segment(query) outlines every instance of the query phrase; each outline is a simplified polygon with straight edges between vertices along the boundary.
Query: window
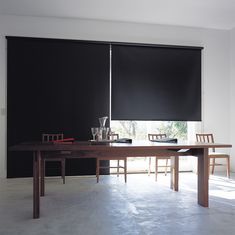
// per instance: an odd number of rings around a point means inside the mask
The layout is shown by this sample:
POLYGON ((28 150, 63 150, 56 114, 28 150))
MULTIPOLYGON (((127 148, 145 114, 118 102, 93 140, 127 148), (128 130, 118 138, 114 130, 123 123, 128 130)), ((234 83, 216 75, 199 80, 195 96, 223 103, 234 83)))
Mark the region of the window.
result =
MULTIPOLYGON (((195 132, 200 129, 200 122, 171 121, 116 121, 112 120, 110 124, 112 131, 120 134, 120 138, 130 138, 138 140, 148 139, 148 133, 166 133, 168 137, 176 138, 180 141, 189 140, 195 140, 195 132)), ((131 157, 133 158, 128 158, 128 172, 132 172, 136 173, 145 172, 145 174, 148 170, 148 163, 149 165, 148 157, 137 158, 131 157)), ((186 157, 181 156, 180 159, 180 171, 190 171, 194 170, 194 158, 186 157)), ((154 160, 152 160, 151 169, 153 173, 155 171, 154 166, 154 160)), ((164 164, 164 160, 159 160, 159 164, 162 165, 164 164)), ((159 171, 164 170, 164 168, 159 168, 159 171)), ((111 164, 115 165, 115 162, 111 162, 111 164)))

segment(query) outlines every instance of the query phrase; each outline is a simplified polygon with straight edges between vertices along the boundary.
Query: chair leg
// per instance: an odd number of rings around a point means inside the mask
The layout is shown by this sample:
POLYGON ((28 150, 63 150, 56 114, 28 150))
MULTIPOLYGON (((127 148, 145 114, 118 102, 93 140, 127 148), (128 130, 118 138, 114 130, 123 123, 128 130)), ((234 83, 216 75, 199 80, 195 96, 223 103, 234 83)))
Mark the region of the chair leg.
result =
POLYGON ((212 167, 212 176, 214 174, 215 162, 215 158, 211 159, 213 160, 212 167))
POLYGON ((149 157, 149 161, 148 170, 148 176, 150 176, 151 172, 151 159, 152 161, 151 157, 149 157))
POLYGON ((168 159, 166 159, 165 174, 166 177, 167 174, 167 169, 168 163, 168 159))
POLYGON ((157 181, 158 167, 158 158, 156 156, 155 169, 155 181, 157 181))
POLYGON ((41 164, 40 168, 41 168, 40 176, 41 176, 40 195, 43 196, 45 195, 45 160, 43 157, 41 160, 41 164))
POLYGON ((61 173, 63 181, 63 184, 65 184, 65 163, 66 159, 64 157, 61 162, 61 173))
POLYGON ((230 178, 230 159, 231 158, 227 157, 227 177, 230 178))
POLYGON ((119 170, 120 164, 119 160, 117 160, 117 177, 119 177, 119 170))
POLYGON ((127 160, 125 157, 124 162, 124 172, 125 184, 127 181, 127 160))
POLYGON ((97 157, 96 164, 96 172, 97 184, 99 181, 99 164, 100 162, 98 158, 97 157))

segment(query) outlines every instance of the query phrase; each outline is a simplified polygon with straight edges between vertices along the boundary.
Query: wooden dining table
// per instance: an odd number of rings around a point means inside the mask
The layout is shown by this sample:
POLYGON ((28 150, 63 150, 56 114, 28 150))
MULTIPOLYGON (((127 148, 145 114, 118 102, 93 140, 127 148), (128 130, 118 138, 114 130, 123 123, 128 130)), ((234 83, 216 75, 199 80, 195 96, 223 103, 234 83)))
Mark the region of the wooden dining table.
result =
POLYGON ((45 187, 44 176, 40 175, 41 164, 41 160, 46 157, 49 153, 53 153, 52 155, 57 152, 66 151, 70 153, 66 156, 69 158, 89 158, 106 157, 110 159, 112 156, 116 159, 126 157, 133 157, 154 156, 156 157, 167 156, 171 157, 171 175, 170 186, 173 191, 178 191, 179 187, 178 180, 179 182, 179 156, 193 156, 197 157, 198 167, 198 188, 197 190, 198 204, 204 207, 209 207, 208 190, 208 152, 209 148, 230 148, 233 146, 229 144, 210 143, 188 142, 187 141, 180 143, 162 143, 147 141, 134 141, 130 143, 101 142, 83 141, 76 141, 69 143, 60 143, 24 142, 10 147, 9 151, 27 151, 32 152, 33 162, 33 218, 40 218, 40 196, 44 196, 45 187))

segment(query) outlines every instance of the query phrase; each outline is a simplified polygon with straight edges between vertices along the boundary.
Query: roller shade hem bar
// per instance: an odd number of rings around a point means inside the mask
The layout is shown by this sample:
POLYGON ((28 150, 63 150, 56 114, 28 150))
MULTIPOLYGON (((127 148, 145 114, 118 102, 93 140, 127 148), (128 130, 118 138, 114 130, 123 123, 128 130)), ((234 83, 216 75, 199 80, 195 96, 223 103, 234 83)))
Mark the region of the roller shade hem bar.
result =
POLYGON ((189 122, 188 121, 196 122, 200 122, 203 120, 201 119, 197 119, 189 120, 183 119, 179 120, 173 119, 175 120, 169 119, 120 119, 114 118, 116 119, 111 119, 111 121, 185 121, 189 122))

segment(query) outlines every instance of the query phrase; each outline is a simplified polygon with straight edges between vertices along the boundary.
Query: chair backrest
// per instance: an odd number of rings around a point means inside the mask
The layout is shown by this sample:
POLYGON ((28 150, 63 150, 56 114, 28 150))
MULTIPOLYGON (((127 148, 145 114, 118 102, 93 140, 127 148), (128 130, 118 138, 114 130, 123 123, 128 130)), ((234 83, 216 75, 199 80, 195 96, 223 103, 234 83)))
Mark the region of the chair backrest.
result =
POLYGON ((108 136, 108 139, 111 140, 115 140, 119 139, 119 134, 114 133, 110 133, 108 136))
MULTIPOLYGON (((206 143, 214 143, 214 139, 213 134, 209 133, 211 134, 206 134, 202 133, 204 134, 199 133, 201 134, 196 134, 196 138, 197 142, 206 143)), ((212 148, 212 151, 215 152, 215 148, 212 148)))
POLYGON ((150 141, 153 140, 162 139, 167 137, 167 135, 165 134, 148 134, 148 138, 150 141))
POLYGON ((53 141, 60 140, 64 139, 64 137, 63 133, 59 133, 57 134, 42 134, 42 142, 48 142, 53 141))

